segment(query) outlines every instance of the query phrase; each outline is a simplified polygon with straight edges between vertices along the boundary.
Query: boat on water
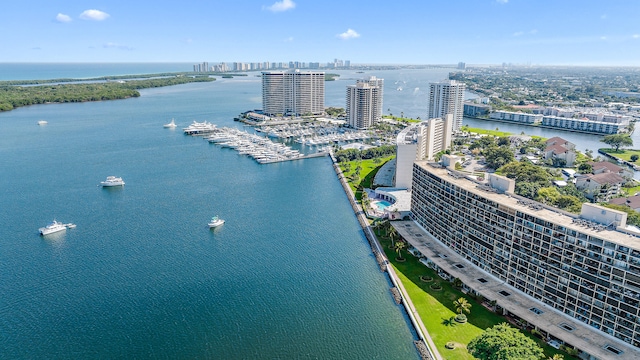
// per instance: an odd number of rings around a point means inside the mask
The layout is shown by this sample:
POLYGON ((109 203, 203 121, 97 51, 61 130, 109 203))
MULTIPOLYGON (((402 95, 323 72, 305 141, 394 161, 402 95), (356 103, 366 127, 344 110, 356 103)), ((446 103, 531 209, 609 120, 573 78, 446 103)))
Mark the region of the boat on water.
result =
POLYGON ((39 125, 44 125, 48 124, 48 122, 44 120, 41 120, 36 123, 39 125))
POLYGON ((108 176, 105 181, 103 181, 99 184, 104 187, 124 186, 125 184, 121 177, 112 176, 108 176))
POLYGON ((219 226, 225 223, 225 220, 221 219, 216 215, 217 216, 214 216, 208 224, 209 228, 214 228, 219 226))
POLYGON ((51 223, 45 226, 46 227, 39 228, 39 231, 41 235, 46 235, 54 233, 65 230, 68 228, 65 224, 58 222, 54 219, 51 223))
POLYGON ((175 128, 178 126, 175 123, 174 119, 172 119, 171 122, 163 125, 164 128, 175 128))

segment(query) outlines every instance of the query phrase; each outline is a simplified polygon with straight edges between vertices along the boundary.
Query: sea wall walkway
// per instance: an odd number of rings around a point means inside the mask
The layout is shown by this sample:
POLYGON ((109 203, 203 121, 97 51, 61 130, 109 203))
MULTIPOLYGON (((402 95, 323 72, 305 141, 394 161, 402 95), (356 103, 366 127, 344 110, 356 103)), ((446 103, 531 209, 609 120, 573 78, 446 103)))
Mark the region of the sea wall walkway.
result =
POLYGON ((418 336, 419 340, 414 342, 417 349, 422 359, 429 360, 441 360, 443 359, 439 353, 420 317, 407 292, 394 269, 389 262, 368 221, 365 213, 356 198, 339 166, 337 161, 331 150, 330 155, 332 160, 334 169, 350 202, 356 216, 372 249, 378 263, 382 271, 386 272, 394 287, 391 291, 395 298, 398 293, 400 297, 399 303, 402 304, 418 336))

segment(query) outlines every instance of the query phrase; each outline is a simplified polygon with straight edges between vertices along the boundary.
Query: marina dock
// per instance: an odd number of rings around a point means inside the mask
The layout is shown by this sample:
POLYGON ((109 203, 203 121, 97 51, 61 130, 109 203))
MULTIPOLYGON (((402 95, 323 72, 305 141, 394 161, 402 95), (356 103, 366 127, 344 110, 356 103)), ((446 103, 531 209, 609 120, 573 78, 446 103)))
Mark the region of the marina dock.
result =
POLYGON ((232 148, 241 155, 246 155, 252 158, 261 164, 266 164, 304 159, 327 156, 328 151, 321 148, 318 152, 309 154, 304 154, 282 143, 273 141, 267 137, 249 133, 235 128, 230 128, 224 127, 218 128, 207 129, 208 133, 195 132, 184 133, 190 135, 199 136, 206 135, 205 140, 221 147, 232 148))

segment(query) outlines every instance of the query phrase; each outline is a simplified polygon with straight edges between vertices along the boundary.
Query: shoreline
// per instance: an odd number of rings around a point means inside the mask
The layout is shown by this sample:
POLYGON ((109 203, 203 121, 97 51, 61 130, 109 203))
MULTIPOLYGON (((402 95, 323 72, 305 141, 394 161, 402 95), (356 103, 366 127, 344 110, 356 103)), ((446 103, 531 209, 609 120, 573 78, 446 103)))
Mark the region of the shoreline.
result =
POLYGON ((366 218, 366 214, 357 201, 336 160, 332 150, 329 154, 332 161, 332 165, 337 176, 349 201, 368 242, 379 266, 381 271, 386 273, 393 286, 390 290, 395 299, 397 293, 400 297, 395 301, 402 305, 418 338, 414 344, 419 355, 422 359, 429 360, 434 359, 441 360, 443 359, 439 353, 417 311, 395 271, 386 257, 381 245, 374 234, 366 218))

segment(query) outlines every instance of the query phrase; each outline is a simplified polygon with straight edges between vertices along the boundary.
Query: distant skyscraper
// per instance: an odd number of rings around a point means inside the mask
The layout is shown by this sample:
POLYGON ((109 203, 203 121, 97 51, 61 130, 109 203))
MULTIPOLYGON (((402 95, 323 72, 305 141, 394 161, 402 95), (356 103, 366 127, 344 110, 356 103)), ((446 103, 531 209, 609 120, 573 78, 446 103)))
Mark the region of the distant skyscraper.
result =
POLYGON ((296 116, 308 114, 317 115, 322 115, 324 112, 324 94, 325 90, 324 83, 324 72, 314 71, 305 72, 297 70, 291 70, 289 71, 276 71, 262 72, 262 90, 263 112, 268 115, 275 115, 279 114, 287 116, 296 116))
POLYGON ((428 118, 439 118, 444 119, 447 114, 453 114, 453 131, 459 130, 462 124, 464 105, 464 95, 466 87, 464 83, 458 82, 454 80, 449 80, 430 84, 430 92, 428 118))
POLYGON ((353 128, 360 129, 366 129, 372 126, 377 122, 381 120, 383 105, 383 88, 384 80, 373 77, 365 80, 358 80, 356 84, 347 86, 346 101, 346 111, 348 124, 353 128))

